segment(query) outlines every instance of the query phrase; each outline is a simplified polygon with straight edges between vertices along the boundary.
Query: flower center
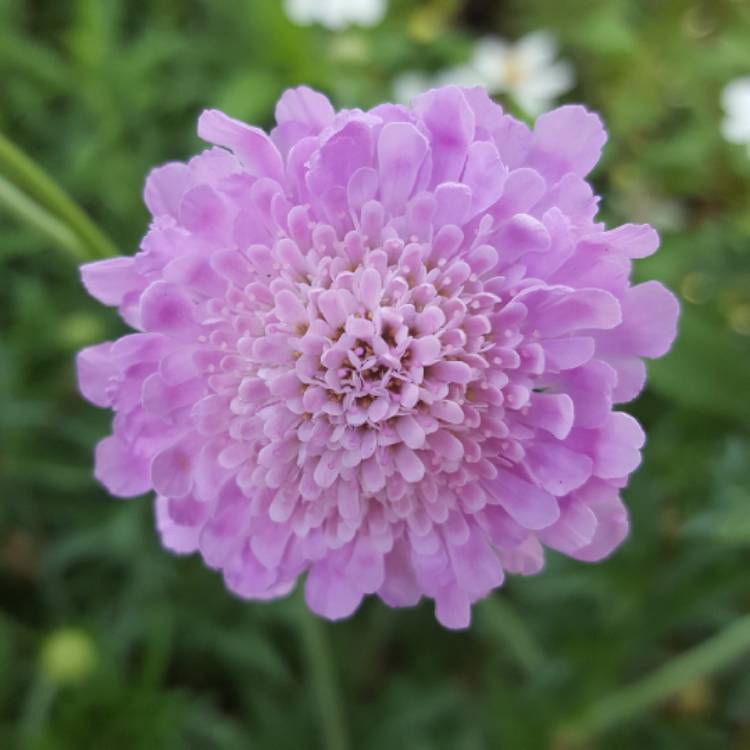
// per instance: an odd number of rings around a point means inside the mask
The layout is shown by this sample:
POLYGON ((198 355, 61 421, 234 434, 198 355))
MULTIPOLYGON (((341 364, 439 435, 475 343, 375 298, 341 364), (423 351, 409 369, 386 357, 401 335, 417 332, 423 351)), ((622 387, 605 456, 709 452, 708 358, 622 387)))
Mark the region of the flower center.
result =
POLYGON ((247 254, 257 269, 267 268, 268 284, 254 283, 245 288, 244 319, 233 325, 243 331, 236 345, 246 374, 237 387, 230 406, 239 417, 235 433, 245 441, 257 434, 258 446, 247 445, 248 452, 257 452, 260 466, 237 479, 243 484, 276 487, 296 476, 302 497, 309 501, 338 486, 366 497, 379 494, 389 481, 388 499, 403 497, 399 487, 422 481, 428 472, 439 485, 459 487, 476 475, 471 463, 480 459, 479 443, 507 434, 501 424, 482 425, 489 405, 503 403, 502 389, 508 381, 496 363, 498 356, 491 317, 502 309, 501 290, 486 289, 483 279, 497 263, 496 252, 486 245, 459 254, 464 236, 454 225, 431 234, 428 242, 410 234, 404 239, 389 225, 374 239, 354 229, 341 241, 313 232, 312 249, 305 254, 294 252, 290 238, 281 238, 272 248, 250 249, 247 254))

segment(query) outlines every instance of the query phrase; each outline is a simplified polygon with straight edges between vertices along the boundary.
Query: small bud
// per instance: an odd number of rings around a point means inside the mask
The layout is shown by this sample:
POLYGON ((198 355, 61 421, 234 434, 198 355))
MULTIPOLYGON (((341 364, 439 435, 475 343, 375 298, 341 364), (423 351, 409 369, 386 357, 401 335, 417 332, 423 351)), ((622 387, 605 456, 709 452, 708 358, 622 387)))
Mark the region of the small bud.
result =
POLYGON ((72 684, 84 680, 97 667, 98 655, 94 641, 88 634, 81 630, 74 628, 61 628, 49 635, 42 648, 40 659, 40 666, 46 677, 53 682, 60 684, 72 684))

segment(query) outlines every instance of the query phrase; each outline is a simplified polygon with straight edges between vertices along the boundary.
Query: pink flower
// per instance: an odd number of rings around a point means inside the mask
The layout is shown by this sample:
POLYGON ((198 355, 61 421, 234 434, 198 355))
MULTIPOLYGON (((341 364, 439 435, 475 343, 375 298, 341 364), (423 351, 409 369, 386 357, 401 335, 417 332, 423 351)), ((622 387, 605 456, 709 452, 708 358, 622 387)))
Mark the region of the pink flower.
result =
POLYGON ((606 139, 600 119, 579 106, 566 106, 539 117, 533 130, 503 112, 481 88, 432 90, 414 99, 412 110, 390 104, 336 113, 325 97, 305 87, 285 92, 276 108, 277 127, 269 134, 212 110, 201 114, 197 132, 213 146, 188 162, 157 167, 146 181, 145 201, 154 219, 137 255, 84 265, 83 282, 93 297, 118 309, 137 333, 83 350, 77 359, 81 391, 94 404, 115 410, 113 433, 97 446, 95 475, 113 495, 131 496, 155 489, 157 523, 164 545, 177 553, 199 552, 208 566, 222 570, 227 587, 242 598, 265 599, 285 595, 306 572, 305 594, 311 610, 332 619, 350 616, 366 594, 376 594, 390 606, 412 606, 424 595, 435 600, 437 619, 451 629, 469 625, 471 604, 501 585, 506 572, 530 575, 542 569, 544 545, 587 562, 606 557, 628 534, 628 516, 618 494, 639 462, 645 435, 635 420, 612 406, 633 399, 645 384, 643 358, 663 356, 675 336, 678 307, 674 296, 655 281, 630 287, 631 261, 655 252, 659 238, 649 226, 627 225, 608 231, 595 220, 598 201, 586 180, 606 139))

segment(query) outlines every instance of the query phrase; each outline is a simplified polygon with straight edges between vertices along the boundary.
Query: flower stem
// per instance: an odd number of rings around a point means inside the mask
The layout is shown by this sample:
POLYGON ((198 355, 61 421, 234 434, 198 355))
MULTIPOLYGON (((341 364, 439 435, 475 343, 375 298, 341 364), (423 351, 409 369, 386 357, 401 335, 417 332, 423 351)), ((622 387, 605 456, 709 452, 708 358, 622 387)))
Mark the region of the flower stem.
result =
POLYGON ((321 732, 326 750, 346 750, 350 747, 345 726, 342 705, 337 684, 331 651, 325 628, 325 624, 306 607, 303 596, 299 596, 297 601, 298 609, 298 622, 301 641, 311 685, 317 700, 321 732))
MULTIPOLYGON (((79 239, 79 243, 86 253, 84 259, 92 259, 110 257, 117 254, 116 247, 77 204, 66 194, 64 190, 31 159, 5 136, 0 133, 0 172, 11 186, 20 194, 26 193, 27 204, 37 204, 38 209, 45 210, 79 239)), ((33 224, 39 228, 38 223, 33 224)))
POLYGON ((532 637, 527 627, 507 599, 503 599, 498 596, 490 596, 479 605, 477 612, 479 618, 486 631, 503 644, 519 664, 528 673, 533 675, 544 662, 544 657, 539 647, 532 637))
POLYGON ((77 262, 82 262, 91 258, 87 248, 76 234, 0 175, 0 205, 19 220, 41 235, 50 240, 66 252, 77 262))
POLYGON ((567 729, 566 736, 577 742, 584 742, 629 719, 653 707, 697 679, 711 674, 728 665, 750 650, 750 614, 738 619, 714 636, 687 652, 675 658, 640 681, 617 691, 596 702, 576 721, 567 729))
POLYGON ((19 746, 28 747, 32 746, 45 731, 51 709, 57 693, 57 684, 41 676, 35 679, 31 686, 17 726, 19 746))

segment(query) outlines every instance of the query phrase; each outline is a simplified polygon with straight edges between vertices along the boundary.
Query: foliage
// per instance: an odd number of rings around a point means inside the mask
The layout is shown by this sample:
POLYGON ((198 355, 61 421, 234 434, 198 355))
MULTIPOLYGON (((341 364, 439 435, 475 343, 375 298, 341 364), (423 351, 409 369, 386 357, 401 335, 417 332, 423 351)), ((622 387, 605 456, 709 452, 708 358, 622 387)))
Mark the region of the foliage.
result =
MULTIPOLYGON (((12 138, 78 200, 125 252, 132 252, 147 223, 140 196, 144 174, 152 165, 196 152, 195 116, 211 105, 268 126, 274 102, 283 87, 302 82, 325 90, 339 106, 368 106, 390 97, 393 78, 404 70, 436 71, 467 59, 473 39, 490 32, 514 38, 537 27, 551 29, 577 70, 578 86, 567 98, 601 111, 612 135, 596 177, 608 222, 651 221, 663 230, 663 249, 637 267, 639 275, 661 279, 680 293, 685 313, 674 352, 651 368, 651 386, 633 408, 649 434, 644 465, 624 495, 632 512, 633 536, 614 557, 595 568, 553 555, 540 577, 511 580, 502 592, 478 607, 471 631, 456 634, 443 631, 425 606, 397 613, 371 601, 350 621, 325 627, 352 747, 468 750, 576 747, 576 725, 598 702, 727 627, 749 609, 748 554, 750 547, 750 160, 744 150, 721 140, 719 93, 728 80, 749 73, 750 9, 744 2, 681 0, 513 0, 394 0, 381 27, 337 33, 291 26, 277 0, 126 3, 122 0, 0 1, 0 131, 12 138)), ((295 600, 251 605, 229 598, 217 576, 192 559, 172 557, 158 548, 146 499, 123 503, 112 500, 91 479, 92 445, 105 433, 107 415, 79 400, 74 383, 73 358, 76 349, 124 330, 113 314, 105 317, 81 290, 73 264, 49 240, 0 214, 0 585, 0 747, 46 748, 322 748, 295 600), (62 660, 77 679, 58 682, 42 655, 72 639, 78 646, 62 660), (87 664, 68 664, 83 647, 87 664)), ((750 742, 750 680, 747 659, 733 658, 718 672, 705 669, 654 708, 645 705, 590 742, 590 747, 739 748, 750 742)))

